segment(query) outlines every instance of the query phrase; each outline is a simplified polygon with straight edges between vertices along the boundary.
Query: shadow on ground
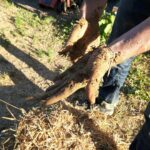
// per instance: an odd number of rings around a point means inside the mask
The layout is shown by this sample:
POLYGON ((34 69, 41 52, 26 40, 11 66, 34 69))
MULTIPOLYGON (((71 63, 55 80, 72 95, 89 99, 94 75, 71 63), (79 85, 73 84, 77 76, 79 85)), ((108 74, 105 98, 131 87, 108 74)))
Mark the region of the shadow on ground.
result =
MULTIPOLYGON (((4 102, 0 101, 0 141, 2 136, 2 132, 6 129, 16 126, 16 121, 9 119, 3 119, 3 117, 7 117, 12 118, 12 116, 8 110, 8 108, 9 108, 12 114, 18 119, 21 114, 22 113, 18 110, 14 108, 7 105, 5 104, 9 103, 19 108, 23 108, 27 111, 28 111, 38 102, 26 100, 28 99, 27 98, 34 95, 43 93, 44 91, 34 83, 28 79, 22 71, 17 69, 9 60, 6 60, 5 56, 0 55, 0 74, 7 74, 13 83, 13 85, 8 85, 4 86, 5 84, 0 85, 0 100, 2 100, 6 102, 6 103, 2 103, 4 102)), ((58 72, 53 72, 51 71, 38 61, 18 48, 9 41, 2 36, 0 38, 0 46, 6 50, 9 53, 14 56, 21 61, 25 63, 30 67, 38 74, 46 80, 53 80, 53 79, 57 74, 58 76, 58 72)), ((46 17, 50 15, 57 19, 56 20, 53 25, 57 27, 57 29, 58 35, 62 33, 63 28, 67 26, 74 18, 72 15, 59 15, 54 11, 49 9, 41 8, 38 5, 38 1, 32 0, 8 0, 8 2, 14 2, 14 4, 18 7, 25 9, 32 12, 36 14, 41 18, 42 18, 46 17)))
MULTIPOLYGON (((28 97, 38 94, 43 93, 44 91, 27 78, 22 71, 19 70, 12 64, 1 55, 0 56, 0 74, 7 74, 13 83, 13 85, 9 86, 0 86, 0 99, 1 99, 16 106, 20 108, 21 107, 25 109, 26 110, 30 110, 30 109, 33 105, 36 102, 32 101, 28 101, 27 98, 28 97)), ((50 79, 48 80, 53 80, 53 79, 57 74, 56 72, 52 72, 37 60, 33 58, 16 47, 6 40, 1 37, 0 38, 0 45, 8 52, 12 55, 24 62, 30 67, 38 74, 44 78, 45 80, 50 79)), ((0 106, 0 117, 6 116, 10 116, 5 104, 1 103, 0 106)), ((1 130, 10 126, 13 122, 14 121, 10 121, 4 120, 0 118, 0 130, 1 130)), ((13 114, 16 115, 16 119, 20 115, 18 111, 14 108, 10 108, 13 114)))

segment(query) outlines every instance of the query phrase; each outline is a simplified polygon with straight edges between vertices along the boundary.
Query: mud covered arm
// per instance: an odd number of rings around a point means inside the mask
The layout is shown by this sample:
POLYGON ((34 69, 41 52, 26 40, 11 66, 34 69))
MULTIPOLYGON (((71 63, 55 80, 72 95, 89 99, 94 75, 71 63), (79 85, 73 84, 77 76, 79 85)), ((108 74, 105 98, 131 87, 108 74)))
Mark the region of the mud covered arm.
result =
MULTIPOLYGON (((117 53, 116 54, 113 61, 111 63, 110 67, 112 67, 116 65, 121 63, 127 59, 128 59, 131 57, 136 56, 140 54, 150 50, 150 37, 149 39, 150 33, 150 17, 129 31, 118 38, 113 42, 109 45, 111 51, 115 53, 117 53)), ((106 62, 102 64, 101 61, 103 61, 99 58, 102 58, 98 56, 93 63, 92 74, 88 83, 87 88, 87 95, 90 103, 91 102, 93 104, 95 103, 96 95, 98 94, 96 94, 99 88, 99 84, 104 74, 103 73, 102 66, 106 65, 105 69, 106 68, 108 71, 108 66, 109 66, 106 62)), ((105 55, 108 54, 107 52, 105 55)))
POLYGON ((149 39, 150 31, 150 18, 148 18, 140 24, 126 33, 121 36, 109 45, 110 48, 104 47, 99 47, 95 49, 91 52, 86 55, 85 55, 76 63, 69 69, 59 76, 61 78, 60 79, 54 86, 50 87, 48 91, 41 97, 45 99, 49 97, 46 102, 46 105, 50 105, 66 98, 74 93, 78 90, 82 88, 86 88, 87 96, 88 100, 90 104, 94 104, 96 98, 98 94, 99 85, 103 77, 108 70, 118 64, 131 57, 138 55, 147 51, 150 50, 150 37, 149 39))
POLYGON ((148 18, 138 25, 129 31, 118 38, 109 45, 110 49, 115 52, 119 52, 120 54, 120 55, 116 61, 117 65, 118 64, 131 57, 136 56, 140 54, 150 50, 150 17, 148 17, 148 18))
POLYGON ((92 19, 94 15, 95 16, 94 14, 97 13, 97 18, 95 18, 96 20, 94 21, 99 21, 100 16, 101 16, 104 9, 107 3, 107 0, 84 0, 82 5, 80 9, 80 17, 85 19, 89 21, 91 21, 91 17, 92 19))
POLYGON ((99 85, 102 79, 105 74, 109 69, 131 57, 138 55, 147 51, 150 50, 150 37, 149 39, 150 31, 150 17, 146 19, 146 20, 118 38, 109 45, 110 48, 104 47, 99 47, 97 48, 85 55, 79 60, 70 68, 60 75, 57 79, 58 80, 55 85, 49 88, 46 93, 39 98, 42 99, 46 99, 45 105, 50 105, 59 101, 65 99, 74 93, 78 90, 82 88, 86 88, 87 96, 88 100, 90 104, 94 104, 96 98, 98 94, 99 85))

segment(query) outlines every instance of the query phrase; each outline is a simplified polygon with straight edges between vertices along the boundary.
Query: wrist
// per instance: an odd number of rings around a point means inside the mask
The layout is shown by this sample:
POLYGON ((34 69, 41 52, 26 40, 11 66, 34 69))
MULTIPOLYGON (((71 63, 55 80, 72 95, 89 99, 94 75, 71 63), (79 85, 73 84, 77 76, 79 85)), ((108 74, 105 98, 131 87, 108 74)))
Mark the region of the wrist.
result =
POLYGON ((91 21, 93 22, 95 20, 99 21, 99 19, 101 16, 104 9, 106 5, 107 0, 95 0, 94 2, 90 0, 84 0, 84 1, 80 9, 80 18, 83 18, 89 21, 89 22, 91 21))

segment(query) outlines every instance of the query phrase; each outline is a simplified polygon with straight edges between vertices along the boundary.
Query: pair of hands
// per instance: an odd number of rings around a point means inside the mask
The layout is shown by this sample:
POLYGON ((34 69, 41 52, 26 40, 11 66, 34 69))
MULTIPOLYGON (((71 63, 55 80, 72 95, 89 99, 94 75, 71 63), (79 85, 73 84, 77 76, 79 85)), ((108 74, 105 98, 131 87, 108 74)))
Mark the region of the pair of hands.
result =
POLYGON ((58 77, 54 85, 48 88, 43 98, 46 99, 44 98, 50 97, 46 100, 45 105, 50 105, 59 101, 65 99, 77 91, 82 88, 86 88, 87 97, 90 104, 94 104, 96 98, 98 94, 99 85, 101 80, 107 71, 110 67, 110 63, 112 55, 107 48, 98 48, 98 47, 100 43, 99 24, 98 24, 100 16, 102 15, 102 13, 107 1, 105 0, 95 0, 94 3, 90 0, 84 0, 84 1, 80 9, 81 14, 80 14, 82 19, 80 19, 74 27, 71 34, 70 35, 64 49, 59 53, 63 55, 68 55, 73 63, 73 65, 67 70, 58 77))
POLYGON ((98 23, 94 25, 98 28, 93 28, 93 24, 90 24, 87 20, 83 19, 80 19, 74 27, 66 44, 65 47, 61 53, 61 54, 65 55, 69 55, 73 63, 73 65, 67 70, 63 73, 59 75, 55 81, 55 85, 52 86, 48 88, 46 92, 43 96, 42 99, 46 99, 45 105, 50 105, 59 101, 65 99, 80 89, 85 88, 86 90, 87 97, 90 104, 94 104, 97 96, 100 83, 102 79, 105 74, 114 64, 113 58, 114 58, 113 54, 108 48, 104 47, 98 47, 100 42, 99 37, 98 27, 98 23))

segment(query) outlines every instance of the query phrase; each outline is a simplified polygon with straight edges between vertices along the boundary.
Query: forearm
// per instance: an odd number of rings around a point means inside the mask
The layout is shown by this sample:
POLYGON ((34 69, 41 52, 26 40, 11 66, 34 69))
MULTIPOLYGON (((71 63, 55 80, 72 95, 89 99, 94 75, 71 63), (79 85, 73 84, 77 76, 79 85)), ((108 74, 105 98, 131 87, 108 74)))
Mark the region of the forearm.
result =
POLYGON ((100 17, 101 16, 104 9, 106 5, 107 1, 108 0, 84 0, 80 10, 80 17, 85 19, 89 21, 90 20, 94 18, 97 22, 98 21, 100 17), (96 18, 95 16, 96 14, 96 18))
POLYGON ((129 31, 118 38, 109 45, 110 49, 115 52, 119 52, 120 54, 117 59, 116 62, 118 64, 129 58, 140 54, 150 50, 150 17, 129 31))

